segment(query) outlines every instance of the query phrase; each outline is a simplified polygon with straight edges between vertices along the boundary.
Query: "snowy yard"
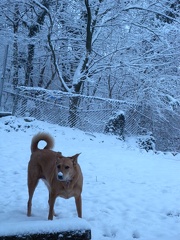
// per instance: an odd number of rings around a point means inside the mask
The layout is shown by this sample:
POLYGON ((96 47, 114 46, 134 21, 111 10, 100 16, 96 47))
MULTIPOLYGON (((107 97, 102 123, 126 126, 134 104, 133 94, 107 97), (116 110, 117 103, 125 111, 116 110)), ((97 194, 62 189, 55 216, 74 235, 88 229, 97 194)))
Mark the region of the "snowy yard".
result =
MULTIPOLYGON (((136 144, 133 138, 128 139, 125 143, 112 136, 108 136, 101 134, 91 134, 82 132, 78 130, 58 126, 35 120, 28 122, 18 118, 12 117, 0 118, 0 134, 1 132, 0 145, 1 158, 0 165, 0 187, 1 191, 0 198, 0 235, 8 233, 10 224, 17 225, 22 230, 21 222, 23 222, 33 230, 45 225, 50 228, 56 225, 64 225, 69 219, 76 227, 77 223, 77 216, 74 201, 74 199, 65 200, 60 198, 57 199, 55 209, 59 216, 52 221, 47 221, 48 211, 48 191, 42 182, 39 183, 34 196, 32 210, 33 216, 29 218, 26 216, 27 194, 27 166, 30 154, 30 146, 31 140, 34 134, 44 131, 50 133, 55 139, 55 146, 54 150, 60 151, 66 156, 72 155, 80 152, 79 161, 84 175, 83 200, 83 217, 89 224, 92 229, 92 240, 109 240, 113 239, 122 240, 138 239, 143 240, 180 240, 180 154, 174 156, 170 153, 165 154, 161 153, 146 152, 137 148, 136 144)), ((42 142, 39 147, 44 147, 42 142)))

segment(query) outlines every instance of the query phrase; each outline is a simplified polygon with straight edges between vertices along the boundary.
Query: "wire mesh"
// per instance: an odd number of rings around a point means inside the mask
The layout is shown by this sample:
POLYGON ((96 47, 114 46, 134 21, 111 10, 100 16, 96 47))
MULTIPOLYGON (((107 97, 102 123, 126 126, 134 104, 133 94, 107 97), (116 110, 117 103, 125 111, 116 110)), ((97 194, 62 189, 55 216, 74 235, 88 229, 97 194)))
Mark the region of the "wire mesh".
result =
POLYGON ((135 104, 128 104, 123 101, 86 96, 61 92, 61 91, 48 90, 39 88, 20 87, 16 91, 11 87, 5 87, 3 94, 3 105, 5 111, 12 111, 14 116, 21 117, 33 117, 39 120, 45 121, 67 127, 73 127, 84 131, 93 133, 94 132, 105 133, 105 128, 111 118, 112 119, 118 113, 124 113, 125 119, 124 136, 131 136, 133 135, 138 136, 152 134, 156 140, 156 149, 164 151, 172 151, 176 152, 180 151, 179 136, 180 131, 177 130, 178 126, 170 125, 167 121, 163 122, 159 120, 157 116, 153 116, 152 113, 145 113, 140 106, 136 106, 135 104))

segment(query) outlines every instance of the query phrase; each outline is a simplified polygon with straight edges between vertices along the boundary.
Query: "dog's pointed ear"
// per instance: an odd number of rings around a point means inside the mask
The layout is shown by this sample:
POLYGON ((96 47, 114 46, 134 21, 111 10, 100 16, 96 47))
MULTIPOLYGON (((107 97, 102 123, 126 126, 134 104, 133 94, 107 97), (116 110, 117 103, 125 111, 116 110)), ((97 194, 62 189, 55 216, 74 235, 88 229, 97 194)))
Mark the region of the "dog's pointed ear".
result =
POLYGON ((70 157, 72 160, 74 165, 78 164, 77 163, 78 156, 82 153, 78 153, 78 154, 73 155, 75 156, 70 157))
POLYGON ((63 156, 61 152, 57 152, 56 155, 57 159, 59 159, 63 157, 63 156))
POLYGON ((57 152, 57 156, 59 157, 62 157, 62 152, 57 152))

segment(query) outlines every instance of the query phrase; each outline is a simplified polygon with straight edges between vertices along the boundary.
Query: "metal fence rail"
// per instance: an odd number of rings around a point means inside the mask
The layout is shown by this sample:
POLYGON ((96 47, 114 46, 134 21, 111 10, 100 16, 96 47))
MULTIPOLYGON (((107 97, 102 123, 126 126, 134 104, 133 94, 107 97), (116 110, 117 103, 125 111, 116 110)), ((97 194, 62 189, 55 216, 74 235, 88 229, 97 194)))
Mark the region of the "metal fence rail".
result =
POLYGON ((151 134, 151 132, 156 141, 156 149, 164 151, 173 151, 175 152, 180 151, 179 140, 180 132, 177 125, 178 121, 174 123, 163 122, 155 116, 150 113, 144 112, 141 107, 134 104, 127 104, 126 102, 122 101, 92 97, 61 92, 62 91, 47 90, 39 88, 33 88, 21 87, 17 90, 13 90, 12 86, 5 86, 3 94, 3 103, 5 111, 13 111, 13 115, 20 117, 33 117, 39 120, 57 124, 68 127, 74 127, 87 132, 97 132, 104 133, 106 127, 110 120, 119 114, 124 114, 125 118, 124 136, 130 136, 134 135, 139 136, 151 134))

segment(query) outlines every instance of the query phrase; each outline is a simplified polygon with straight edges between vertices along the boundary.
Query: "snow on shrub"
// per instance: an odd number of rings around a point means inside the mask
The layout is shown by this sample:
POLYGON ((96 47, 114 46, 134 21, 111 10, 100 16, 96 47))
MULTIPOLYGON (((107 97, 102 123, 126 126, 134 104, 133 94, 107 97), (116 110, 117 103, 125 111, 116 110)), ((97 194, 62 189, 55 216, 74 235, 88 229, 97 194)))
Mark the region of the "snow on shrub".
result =
POLYGON ((150 150, 156 151, 155 150, 155 139, 152 135, 151 133, 148 135, 138 137, 137 142, 140 148, 143 149, 144 149, 148 152, 150 150))
POLYGON ((124 112, 122 111, 118 111, 120 112, 117 112, 110 118, 106 124, 104 131, 105 133, 109 133, 113 135, 117 135, 120 139, 124 140, 124 135, 125 119, 124 112))

